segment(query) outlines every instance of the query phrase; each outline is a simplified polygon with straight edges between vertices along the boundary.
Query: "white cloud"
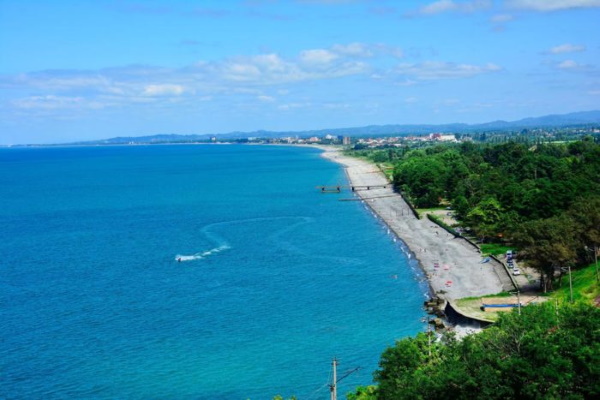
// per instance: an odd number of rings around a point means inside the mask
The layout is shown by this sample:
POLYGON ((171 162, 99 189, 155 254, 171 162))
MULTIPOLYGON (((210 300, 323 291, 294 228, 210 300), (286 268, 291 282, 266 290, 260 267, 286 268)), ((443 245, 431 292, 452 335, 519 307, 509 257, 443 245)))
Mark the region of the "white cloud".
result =
POLYGON ((310 103, 307 102, 303 103, 293 103, 285 104, 278 106, 278 109, 286 111, 289 110, 312 107, 311 106, 313 105, 310 103))
POLYGON ((143 91, 143 96, 180 96, 185 92, 185 88, 181 85, 171 84, 152 84, 146 86, 143 91))
POLYGON ((545 12, 548 11, 554 11, 567 9, 586 8, 595 8, 600 7, 600 0, 510 0, 508 2, 508 6, 513 8, 545 12))
POLYGON ((557 65, 558 68, 566 70, 579 68, 581 67, 579 64, 572 60, 565 60, 557 65))
POLYGON ((469 13, 482 10, 488 9, 492 7, 492 0, 475 0, 465 1, 443 0, 439 0, 432 3, 428 4, 409 14, 410 16, 419 15, 423 15, 423 16, 439 14, 449 12, 469 13))
POLYGON ((264 102, 274 102, 275 100, 275 98, 271 96, 263 95, 261 95, 257 97, 258 100, 264 102))
POLYGON ((217 103, 226 99, 250 98, 260 102, 273 103, 283 110, 313 106, 309 103, 295 100, 280 103, 275 96, 289 98, 298 83, 333 80, 345 77, 358 76, 386 81, 399 86, 411 86, 427 80, 465 78, 501 70, 494 64, 480 65, 458 64, 441 62, 403 63, 394 68, 378 67, 379 62, 389 63, 389 57, 396 58, 402 56, 400 48, 379 44, 352 43, 336 45, 322 49, 312 49, 297 53, 295 57, 284 57, 274 53, 239 57, 209 62, 205 61, 181 68, 169 68, 146 66, 134 66, 85 71, 48 71, 10 76, 0 76, 0 87, 6 89, 3 103, 13 110, 65 110, 74 109, 144 107, 164 108, 170 105, 195 107, 199 102, 217 103))
POLYGON ((334 110, 339 110, 348 109, 352 107, 350 104, 342 103, 326 103, 321 106, 324 108, 334 110))
POLYGON ((250 61, 240 61, 242 60, 226 63, 220 67, 220 72, 225 79, 236 81, 256 81, 260 79, 262 74, 261 70, 258 65, 255 64, 250 61))
POLYGON ((106 77, 101 74, 77 71, 59 70, 49 70, 25 74, 19 74, 4 82, 6 86, 19 86, 24 85, 46 90, 57 90, 61 91, 68 90, 78 90, 91 87, 107 90, 112 86, 112 82, 106 77))
POLYGON ((372 50, 367 45, 360 43, 352 43, 345 45, 337 44, 332 47, 332 51, 338 54, 346 56, 366 58, 372 57, 374 54, 372 50))
POLYGON ((209 68, 214 79, 221 81, 235 81, 241 83, 260 85, 270 85, 294 82, 337 78, 345 76, 365 73, 370 67, 363 62, 348 60, 328 50, 320 49, 314 49, 301 52, 297 59, 284 59, 275 54, 246 57, 240 57, 233 60, 211 64, 209 68))
POLYGON ((598 68, 593 65, 587 64, 582 64, 570 59, 560 62, 553 65, 558 69, 565 71, 578 73, 591 74, 598 77, 598 68))
POLYGON ((395 70, 396 73, 405 76, 411 77, 418 80, 429 80, 452 79, 468 78, 487 73, 500 71, 501 67, 490 63, 483 66, 464 64, 460 64, 441 62, 423 62, 425 63, 413 64, 407 63, 398 65, 395 70))
POLYGON ((367 44, 354 42, 347 45, 336 44, 331 47, 331 51, 342 57, 367 58, 371 58, 377 56, 389 56, 397 58, 401 58, 404 57, 404 53, 402 49, 395 46, 391 46, 379 43, 375 44, 367 44))
POLYGON ((582 52, 586 50, 586 47, 584 46, 569 44, 564 44, 562 45, 556 46, 552 48, 548 51, 548 53, 553 54, 560 54, 578 52, 582 52))
POLYGON ((335 60, 340 56, 328 50, 320 49, 315 49, 313 50, 307 50, 300 53, 300 61, 306 64, 313 65, 322 65, 329 64, 335 60))
POLYGON ((53 95, 45 95, 41 96, 31 96, 14 100, 11 102, 14 107, 18 109, 33 110, 46 110, 69 109, 92 108, 92 109, 103 108, 100 103, 92 101, 91 102, 82 97, 57 96, 53 95))
POLYGON ((441 13, 448 11, 454 11, 457 7, 456 3, 451 0, 440 0, 420 8, 420 13, 425 15, 441 13))

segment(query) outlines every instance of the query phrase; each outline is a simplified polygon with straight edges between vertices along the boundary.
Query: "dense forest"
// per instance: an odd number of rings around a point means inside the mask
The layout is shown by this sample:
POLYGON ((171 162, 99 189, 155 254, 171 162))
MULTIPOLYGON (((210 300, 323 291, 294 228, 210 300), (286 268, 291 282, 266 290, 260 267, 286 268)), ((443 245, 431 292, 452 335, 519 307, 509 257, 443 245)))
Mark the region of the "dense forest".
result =
POLYGON ((556 274, 561 274, 567 267, 575 267, 589 263, 600 247, 600 145, 588 137, 579 141, 564 143, 543 143, 538 144, 510 142, 499 144, 479 144, 471 142, 432 146, 422 149, 392 148, 362 152, 375 161, 393 164, 393 180, 395 185, 416 207, 424 208, 450 204, 458 220, 481 241, 507 242, 520 250, 519 257, 541 272, 543 290, 551 289, 556 274))
POLYGON ((471 335, 459 341, 449 335, 441 341, 430 341, 426 333, 398 341, 384 352, 380 361, 380 367, 375 373, 376 386, 358 388, 356 392, 348 396, 349 400, 434 399, 590 399, 600 397, 600 309, 586 304, 565 305, 559 306, 552 302, 526 307, 521 314, 511 313, 503 314, 495 325, 476 335, 471 335))

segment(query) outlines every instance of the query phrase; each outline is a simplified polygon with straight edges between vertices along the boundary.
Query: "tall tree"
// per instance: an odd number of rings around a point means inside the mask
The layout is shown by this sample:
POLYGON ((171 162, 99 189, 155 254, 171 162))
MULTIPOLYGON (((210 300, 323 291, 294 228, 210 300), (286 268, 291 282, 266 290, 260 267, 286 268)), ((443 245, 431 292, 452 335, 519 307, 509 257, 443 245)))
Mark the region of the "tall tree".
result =
POLYGON ((538 270, 541 276, 541 286, 544 291, 551 290, 556 272, 563 273, 565 268, 575 265, 577 258, 577 228, 572 218, 566 215, 562 215, 557 217, 525 223, 520 226, 514 236, 515 245, 520 249, 519 257, 527 260, 530 266, 538 270))

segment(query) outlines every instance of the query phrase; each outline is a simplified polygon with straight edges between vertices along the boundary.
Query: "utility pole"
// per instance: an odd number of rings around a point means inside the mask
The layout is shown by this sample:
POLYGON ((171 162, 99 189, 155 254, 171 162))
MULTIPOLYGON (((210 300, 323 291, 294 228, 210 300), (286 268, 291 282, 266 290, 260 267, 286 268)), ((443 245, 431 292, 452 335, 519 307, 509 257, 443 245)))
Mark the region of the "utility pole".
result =
POLYGON ((521 306, 520 295, 520 291, 518 287, 517 288, 516 292, 510 292, 511 294, 515 294, 517 295, 517 299, 518 305, 517 303, 518 309, 518 314, 521 315, 521 306))
POLYGON ((332 360, 333 376, 332 383, 330 386, 331 396, 331 400, 337 400, 337 385, 336 387, 337 381, 337 360, 334 356, 333 362, 332 360))
POLYGON ((600 276, 598 264, 598 253, 599 249, 597 245, 595 243, 593 249, 589 248, 587 247, 589 246, 584 246, 584 249, 589 252, 592 251, 593 251, 594 255, 595 265, 596 278, 598 283, 600 283, 600 276))
POLYGON ((599 284, 600 282, 600 276, 598 268, 598 249, 597 245, 594 245, 595 266, 596 270, 596 277, 599 284))
POLYGON ((330 384, 331 400, 337 400, 337 383, 344 379, 353 373, 359 370, 362 367, 357 367, 352 370, 349 371, 344 375, 338 379, 337 376, 337 368, 338 362, 335 356, 332 362, 333 374, 332 383, 330 384))
POLYGON ((569 264, 568 268, 569 274, 570 293, 570 302, 573 303, 573 295, 572 278, 571 271, 571 267, 569 264))
POLYGON ((422 317, 421 322, 427 323, 427 328, 428 346, 428 350, 429 360, 431 360, 431 353, 432 355, 431 348, 431 325, 430 320, 431 322, 431 317, 429 316, 427 316, 423 318, 422 317))

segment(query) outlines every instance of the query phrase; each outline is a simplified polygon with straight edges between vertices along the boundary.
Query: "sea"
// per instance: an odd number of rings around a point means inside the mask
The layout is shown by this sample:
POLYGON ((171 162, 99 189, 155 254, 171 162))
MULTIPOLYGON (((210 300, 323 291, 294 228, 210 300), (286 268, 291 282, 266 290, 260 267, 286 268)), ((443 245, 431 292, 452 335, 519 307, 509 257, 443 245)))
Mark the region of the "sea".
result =
POLYGON ((0 399, 152 399, 271 400, 276 394, 300 399, 329 399, 333 359, 337 359, 337 389, 340 400, 358 386, 371 384, 382 352, 397 340, 425 330, 423 304, 429 289, 411 253, 362 202, 349 191, 322 194, 315 186, 348 184, 343 167, 321 157, 319 149, 288 146, 228 145, 132 145, 128 146, 0 148, 0 399))

